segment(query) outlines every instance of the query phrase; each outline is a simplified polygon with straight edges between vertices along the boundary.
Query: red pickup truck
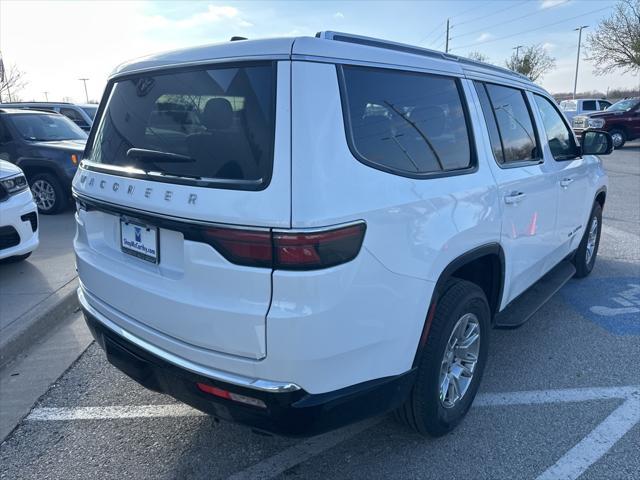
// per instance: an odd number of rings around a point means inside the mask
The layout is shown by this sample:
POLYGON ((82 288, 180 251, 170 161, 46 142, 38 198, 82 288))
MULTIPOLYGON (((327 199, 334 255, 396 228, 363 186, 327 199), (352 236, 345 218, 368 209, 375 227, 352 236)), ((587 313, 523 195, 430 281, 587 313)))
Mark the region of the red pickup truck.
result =
POLYGON ((640 97, 621 100, 607 108, 605 111, 597 112, 591 114, 575 116, 572 122, 572 128, 578 137, 583 131, 591 129, 604 130, 611 134, 615 148, 620 148, 628 141, 640 138, 640 97))

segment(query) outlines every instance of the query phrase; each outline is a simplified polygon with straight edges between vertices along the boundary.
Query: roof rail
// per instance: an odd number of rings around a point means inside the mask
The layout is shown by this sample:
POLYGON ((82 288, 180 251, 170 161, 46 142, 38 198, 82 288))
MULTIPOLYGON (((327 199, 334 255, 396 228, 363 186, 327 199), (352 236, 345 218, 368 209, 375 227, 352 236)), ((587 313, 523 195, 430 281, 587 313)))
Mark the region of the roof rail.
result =
POLYGON ((501 67, 455 55, 425 48, 376 38, 363 36, 347 33, 331 31, 320 31, 315 36, 320 39, 339 41, 369 46, 419 55, 427 57, 456 61, 466 65, 479 67, 491 70, 523 80, 531 82, 529 78, 517 72, 501 67))

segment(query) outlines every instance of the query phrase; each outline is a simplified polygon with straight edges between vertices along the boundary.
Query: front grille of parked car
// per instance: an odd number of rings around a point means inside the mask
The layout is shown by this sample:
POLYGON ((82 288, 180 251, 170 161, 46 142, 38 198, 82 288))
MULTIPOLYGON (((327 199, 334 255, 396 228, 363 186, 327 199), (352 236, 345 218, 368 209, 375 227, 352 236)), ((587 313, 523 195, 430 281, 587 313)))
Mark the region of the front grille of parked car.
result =
POLYGON ((0 202, 4 201, 5 200, 9 197, 9 194, 2 184, 0 182, 0 202))
POLYGON ((4 226, 0 228, 0 249, 4 249, 12 247, 18 245, 20 242, 20 237, 18 233, 13 226, 4 226))
POLYGON ((586 120, 585 118, 575 117, 573 121, 573 127, 575 127, 582 128, 586 126, 586 120))
POLYGON ((34 233, 37 229, 38 225, 38 221, 36 212, 35 211, 21 216, 21 220, 24 221, 29 221, 31 225, 32 230, 34 233))

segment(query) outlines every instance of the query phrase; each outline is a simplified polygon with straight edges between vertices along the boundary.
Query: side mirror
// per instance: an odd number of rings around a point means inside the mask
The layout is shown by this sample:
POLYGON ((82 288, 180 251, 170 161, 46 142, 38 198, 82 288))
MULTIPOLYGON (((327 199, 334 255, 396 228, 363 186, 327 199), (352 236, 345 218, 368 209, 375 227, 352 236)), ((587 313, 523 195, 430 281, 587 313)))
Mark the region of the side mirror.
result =
POLYGON ((583 132, 581 136, 581 149, 583 155, 607 155, 611 153, 614 147, 612 137, 608 132, 595 130, 589 130, 583 132))

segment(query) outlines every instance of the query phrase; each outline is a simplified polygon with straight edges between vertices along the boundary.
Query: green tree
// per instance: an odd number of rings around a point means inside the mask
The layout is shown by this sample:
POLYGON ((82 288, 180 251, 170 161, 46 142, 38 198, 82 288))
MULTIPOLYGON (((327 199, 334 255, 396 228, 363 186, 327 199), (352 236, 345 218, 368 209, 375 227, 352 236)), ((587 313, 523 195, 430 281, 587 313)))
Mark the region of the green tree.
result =
POLYGON ((521 74, 526 76, 534 82, 541 78, 555 67, 555 59, 547 53, 540 43, 535 45, 522 48, 520 53, 514 52, 510 58, 505 61, 506 67, 521 74))

